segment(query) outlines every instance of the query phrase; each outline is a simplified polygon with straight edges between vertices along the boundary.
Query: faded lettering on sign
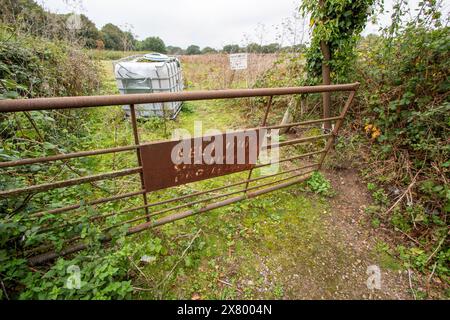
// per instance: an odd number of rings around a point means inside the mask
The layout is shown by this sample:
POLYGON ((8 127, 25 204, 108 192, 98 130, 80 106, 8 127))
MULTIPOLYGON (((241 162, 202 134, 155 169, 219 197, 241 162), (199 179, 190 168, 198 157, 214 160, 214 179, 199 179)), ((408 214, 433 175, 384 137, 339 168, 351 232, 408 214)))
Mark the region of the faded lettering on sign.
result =
POLYGON ((243 70, 247 69, 248 61, 248 57, 247 53, 238 53, 236 54, 231 54, 229 55, 230 63, 230 69, 233 70, 243 70))
POLYGON ((167 141, 151 143, 142 145, 140 149, 142 162, 145 187, 147 192, 153 191, 219 176, 248 170, 254 167, 258 159, 260 147, 260 141, 263 141, 265 132, 259 129, 244 130, 214 135, 183 139, 175 141, 167 141))

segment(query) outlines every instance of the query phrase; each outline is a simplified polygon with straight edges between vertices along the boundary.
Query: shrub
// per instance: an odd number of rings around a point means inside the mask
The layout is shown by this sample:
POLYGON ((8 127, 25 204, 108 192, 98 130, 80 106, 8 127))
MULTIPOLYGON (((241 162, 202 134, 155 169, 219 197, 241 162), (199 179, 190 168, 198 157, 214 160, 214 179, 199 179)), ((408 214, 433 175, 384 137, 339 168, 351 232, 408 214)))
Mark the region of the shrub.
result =
POLYGON ((307 184, 310 190, 313 192, 323 195, 327 196, 331 195, 332 188, 330 182, 324 177, 322 173, 318 172, 314 172, 310 178, 308 179, 307 184))
POLYGON ((98 67, 83 51, 73 47, 69 44, 64 42, 47 41, 41 38, 14 35, 8 27, 0 25, 0 98, 36 97, 89 95, 97 91, 99 86, 98 67))

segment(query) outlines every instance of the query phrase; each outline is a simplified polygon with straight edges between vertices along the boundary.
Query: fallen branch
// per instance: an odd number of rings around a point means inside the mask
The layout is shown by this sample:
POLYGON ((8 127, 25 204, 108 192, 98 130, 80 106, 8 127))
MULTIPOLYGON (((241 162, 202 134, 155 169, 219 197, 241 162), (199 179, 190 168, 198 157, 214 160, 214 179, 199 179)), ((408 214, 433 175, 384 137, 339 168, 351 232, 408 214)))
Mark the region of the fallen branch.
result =
POLYGON ((444 242, 448 235, 448 233, 446 233, 446 234, 441 240, 436 248, 433 252, 428 258, 426 261, 425 265, 427 265, 435 254, 436 254, 443 243, 444 242))
POLYGON ((433 276, 435 272, 437 266, 437 262, 436 261, 433 267, 432 271, 427 281, 427 292, 429 295, 430 288, 430 284, 433 276))
POLYGON ((150 280, 147 275, 143 272, 141 268, 139 268, 139 266, 135 263, 131 257, 128 257, 128 258, 132 264, 146 280, 149 284, 151 282, 151 278, 150 280))
POLYGON ((398 199, 384 214, 385 215, 389 214, 402 200, 410 191, 415 184, 417 180, 418 175, 420 174, 421 170, 419 170, 414 177, 412 181, 405 191, 398 199))
POLYGON ((143 291, 145 292, 154 291, 153 289, 149 289, 137 287, 133 287, 133 290, 136 291, 143 291))
POLYGON ((183 252, 181 256, 177 262, 175 264, 170 271, 166 276, 161 282, 157 284, 155 288, 157 288, 161 286, 172 274, 178 265, 182 260, 184 258, 188 251, 191 247, 196 239, 200 234, 202 230, 203 229, 199 229, 198 231, 191 240, 188 245, 183 252))
POLYGON ((400 229, 399 228, 395 228, 395 231, 398 231, 404 235, 409 239, 418 245, 418 246, 423 247, 423 245, 418 241, 411 236, 405 232, 404 232, 400 229))
POLYGON ((238 292, 242 293, 242 290, 241 290, 233 285, 233 284, 230 283, 220 279, 218 279, 219 282, 226 285, 231 287, 237 290, 238 292))
POLYGON ((4 290, 5 298, 8 300, 10 300, 5 286, 3 280, 0 280, 0 282, 2 286, 3 292, 4 290))

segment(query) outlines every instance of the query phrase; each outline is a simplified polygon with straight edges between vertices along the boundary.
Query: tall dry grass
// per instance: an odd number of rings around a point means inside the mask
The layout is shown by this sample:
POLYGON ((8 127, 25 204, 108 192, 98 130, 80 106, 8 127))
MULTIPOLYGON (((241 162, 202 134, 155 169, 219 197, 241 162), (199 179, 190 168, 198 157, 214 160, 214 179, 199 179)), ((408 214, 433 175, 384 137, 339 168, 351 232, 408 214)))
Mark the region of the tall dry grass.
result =
POLYGON ((239 88, 252 88, 259 76, 261 75, 272 67, 277 58, 277 54, 248 54, 248 68, 245 70, 237 70, 235 71, 230 69, 229 56, 226 54, 207 54, 203 55, 184 55, 179 57, 183 67, 186 84, 188 89, 216 89, 239 88))

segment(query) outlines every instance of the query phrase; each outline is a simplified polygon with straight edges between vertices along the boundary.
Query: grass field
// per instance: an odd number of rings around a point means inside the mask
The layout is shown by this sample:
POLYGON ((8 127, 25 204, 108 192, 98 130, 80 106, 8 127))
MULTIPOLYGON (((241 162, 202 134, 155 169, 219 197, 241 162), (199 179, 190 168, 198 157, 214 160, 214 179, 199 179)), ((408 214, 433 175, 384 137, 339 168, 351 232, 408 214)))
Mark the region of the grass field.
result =
MULTIPOLYGON (((298 234, 302 234, 302 245, 309 249, 302 253, 304 259, 315 249, 304 241, 320 241, 320 217, 326 209, 326 202, 319 198, 309 199, 302 193, 302 185, 290 188, 173 223, 153 231, 134 236, 131 241, 144 241, 154 243, 157 250, 151 254, 152 262, 134 271, 136 292, 136 298, 151 298, 189 299, 198 295, 202 298, 281 298, 288 294, 281 280, 271 279, 272 275, 264 275, 264 268, 271 268, 283 261, 288 264, 293 257, 293 252, 299 244, 298 234)), ((202 121, 204 130, 212 128, 222 130, 248 127, 243 110, 236 101, 218 100, 187 102, 176 120, 165 122, 159 119, 140 121, 139 133, 143 141, 152 141, 167 137, 175 128, 193 129, 194 121, 202 121)), ((274 56, 252 57, 257 61, 250 65, 249 73, 241 72, 234 74, 227 69, 227 57, 222 55, 181 57, 187 90, 247 87, 274 61, 274 56)), ((195 183, 152 194, 150 200, 160 200, 176 194, 184 194, 219 186, 247 178, 247 173, 240 173, 195 183)), ((115 124, 116 142, 130 133, 128 125, 124 122, 121 109, 114 106, 114 112, 108 112, 108 122, 115 124)), ((117 93, 110 60, 101 60, 105 73, 103 93, 117 93)), ((123 219, 134 217, 135 213, 121 218, 123 219)), ((97 137, 108 140, 112 137, 97 137)), ((294 147, 287 152, 296 152, 294 147)))

